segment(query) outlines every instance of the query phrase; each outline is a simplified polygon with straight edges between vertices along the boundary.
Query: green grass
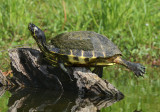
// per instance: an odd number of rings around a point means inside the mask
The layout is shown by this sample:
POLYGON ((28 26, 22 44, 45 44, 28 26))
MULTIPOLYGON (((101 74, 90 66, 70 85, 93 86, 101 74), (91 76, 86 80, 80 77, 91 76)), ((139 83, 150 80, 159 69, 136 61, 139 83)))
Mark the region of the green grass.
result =
MULTIPOLYGON (((27 27, 29 22, 32 22, 38 26, 45 31, 46 36, 48 40, 58 34, 64 32, 84 30, 94 31, 102 34, 107 36, 111 40, 119 47, 123 54, 126 59, 144 64, 147 68, 147 73, 145 79, 141 79, 134 78, 133 74, 118 66, 115 66, 106 68, 104 78, 107 78, 111 82, 125 94, 128 98, 122 102, 114 104, 112 108, 121 107, 125 112, 129 107, 126 106, 131 99, 138 109, 143 106, 134 102, 140 101, 137 96, 141 96, 142 99, 144 94, 152 94, 152 90, 157 91, 159 90, 160 82, 160 78, 158 74, 158 69, 151 66, 153 60, 158 60, 160 57, 160 10, 160 0, 94 0, 58 0, 60 1, 54 0, 0 0, 0 26, 1 27, 0 34, 0 70, 6 71, 10 69, 9 64, 9 60, 7 50, 13 48, 25 46, 33 47, 37 46, 30 34, 27 27), (136 94, 133 98, 132 96, 134 92, 136 94)), ((147 98, 142 100, 147 100, 148 96, 147 98)), ((146 112, 148 107, 146 107, 146 112)), ((107 107, 106 111, 109 109, 107 107)), ((156 98, 160 99, 159 97, 156 98)))
MULTIPOLYGON (((1 0, 0 9, 0 28, 1 26, 0 35, 0 59, 2 60, 5 58, 4 62, 2 61, 0 63, 6 63, 7 57, 6 53, 2 52, 8 50, 6 49, 22 46, 36 46, 35 42, 32 38, 27 28, 29 22, 33 22, 46 32, 47 40, 60 33, 64 32, 80 30, 88 30, 97 32, 107 36, 110 39, 120 48, 126 58, 129 58, 133 61, 137 61, 141 60, 146 64, 148 62, 159 57, 160 54, 159 49, 160 43, 157 42, 160 41, 159 34, 160 27, 159 16, 160 18, 159 8, 160 2, 157 0, 148 1, 146 0, 118 0, 115 2, 114 0, 108 1, 110 0, 91 0, 75 1, 69 0, 65 1, 59 0, 61 1, 43 0, 36 1, 26 0, 1 0), (143 60, 143 58, 146 58, 149 57, 145 62, 143 60)), ((1 65, 0 69, 4 70, 7 68, 2 66, 1 65)))

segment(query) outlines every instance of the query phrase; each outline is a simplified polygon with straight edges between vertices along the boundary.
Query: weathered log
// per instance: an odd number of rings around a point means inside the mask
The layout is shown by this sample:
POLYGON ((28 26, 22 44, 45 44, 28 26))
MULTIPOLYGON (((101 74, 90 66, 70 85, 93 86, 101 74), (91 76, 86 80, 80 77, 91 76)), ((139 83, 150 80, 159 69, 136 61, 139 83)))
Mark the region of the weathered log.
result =
POLYGON ((117 97, 119 100, 124 95, 107 81, 100 78, 95 74, 91 72, 89 68, 83 67, 67 67, 68 70, 71 76, 74 81, 70 81, 66 73, 65 73, 58 67, 54 67, 50 65, 45 61, 44 60, 40 62, 39 59, 40 56, 43 55, 39 50, 37 50, 29 48, 19 48, 15 49, 9 50, 9 54, 11 61, 11 66, 13 73, 13 77, 9 78, 8 81, 9 81, 11 85, 23 87, 42 88, 66 90, 71 90, 76 91, 82 95, 96 95, 100 96, 117 97))
POLYGON ((7 79, 3 74, 1 70, 0 71, 0 87, 4 85, 8 85, 8 83, 7 79))
POLYGON ((0 97, 4 95, 2 94, 4 94, 6 90, 5 91, 5 87, 0 87, 0 97))

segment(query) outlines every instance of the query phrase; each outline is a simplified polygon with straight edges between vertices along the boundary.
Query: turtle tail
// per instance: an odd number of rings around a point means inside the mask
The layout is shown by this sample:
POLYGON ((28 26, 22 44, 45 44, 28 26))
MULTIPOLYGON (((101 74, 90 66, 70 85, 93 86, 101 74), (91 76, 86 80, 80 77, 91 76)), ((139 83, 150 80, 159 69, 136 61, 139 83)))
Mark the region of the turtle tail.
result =
POLYGON ((121 58, 122 57, 117 57, 114 61, 115 63, 120 64, 126 67, 132 71, 134 72, 134 73, 137 77, 142 76, 142 78, 144 73, 145 75, 145 67, 139 63, 135 63, 127 61, 126 60, 121 58))

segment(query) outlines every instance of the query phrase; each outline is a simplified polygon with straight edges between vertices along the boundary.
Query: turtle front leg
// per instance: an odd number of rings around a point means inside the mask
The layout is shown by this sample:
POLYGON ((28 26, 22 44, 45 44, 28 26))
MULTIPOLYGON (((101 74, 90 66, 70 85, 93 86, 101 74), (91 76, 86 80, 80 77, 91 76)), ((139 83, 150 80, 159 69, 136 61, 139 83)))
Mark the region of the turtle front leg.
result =
POLYGON ((69 77, 70 81, 73 81, 70 74, 64 65, 64 63, 60 61, 58 61, 58 64, 61 69, 66 73, 67 73, 68 77, 69 77))
POLYGON ((144 73, 145 75, 145 67, 139 63, 135 63, 127 61, 124 59, 123 59, 119 56, 116 58, 115 58, 113 62, 118 63, 116 64, 120 64, 126 67, 132 71, 134 72, 134 73, 137 77, 142 76, 142 78, 144 73))

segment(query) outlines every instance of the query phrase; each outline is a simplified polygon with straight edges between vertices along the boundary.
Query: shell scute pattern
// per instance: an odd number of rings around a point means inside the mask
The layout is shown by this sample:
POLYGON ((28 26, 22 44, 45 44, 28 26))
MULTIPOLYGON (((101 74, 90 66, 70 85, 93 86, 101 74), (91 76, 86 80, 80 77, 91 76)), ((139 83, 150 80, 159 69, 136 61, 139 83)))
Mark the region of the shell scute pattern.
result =
POLYGON ((52 50, 57 53, 71 56, 75 57, 84 58, 92 58, 101 57, 106 58, 111 57, 117 54, 120 55, 121 55, 121 51, 119 50, 117 46, 116 47, 112 41, 111 41, 106 37, 102 35, 98 34, 94 32, 88 31, 77 31, 75 32, 64 33, 59 35, 58 35, 52 40, 52 44, 56 47, 52 49, 52 50), (71 49, 72 51, 72 56, 71 53, 71 49), (82 50, 83 52, 83 57, 82 54, 82 50))

